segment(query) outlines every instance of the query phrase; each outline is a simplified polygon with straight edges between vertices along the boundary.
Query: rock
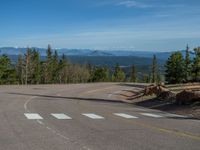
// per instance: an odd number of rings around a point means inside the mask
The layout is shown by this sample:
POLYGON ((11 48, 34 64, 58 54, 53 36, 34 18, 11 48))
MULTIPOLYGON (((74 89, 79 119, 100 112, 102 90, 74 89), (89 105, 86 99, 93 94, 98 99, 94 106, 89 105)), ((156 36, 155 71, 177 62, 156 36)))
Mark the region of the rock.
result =
POLYGON ((185 90, 181 92, 176 95, 176 103, 180 105, 185 104, 190 104, 196 101, 200 101, 200 91, 193 91, 185 90))

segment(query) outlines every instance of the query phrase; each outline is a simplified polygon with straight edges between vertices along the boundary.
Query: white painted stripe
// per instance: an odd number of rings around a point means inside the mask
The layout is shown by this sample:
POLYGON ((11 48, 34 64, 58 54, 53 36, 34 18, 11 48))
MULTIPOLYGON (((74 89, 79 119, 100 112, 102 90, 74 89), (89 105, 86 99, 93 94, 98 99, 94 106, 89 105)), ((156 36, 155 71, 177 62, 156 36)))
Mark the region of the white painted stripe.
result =
POLYGON ((39 114, 35 113, 24 113, 24 114, 28 120, 29 119, 34 120, 34 119, 38 120, 36 119, 43 119, 39 114))
POLYGON ((187 116, 180 115, 174 114, 167 114, 167 117, 174 117, 183 118, 187 118, 187 116))
POLYGON ((140 114, 145 116, 157 118, 161 118, 163 116, 160 115, 148 113, 140 113, 140 114))
POLYGON ((44 125, 44 123, 42 121, 38 120, 37 121, 38 123, 42 125, 44 125))
POLYGON ((66 119, 72 119, 72 118, 62 113, 58 114, 60 113, 53 114, 55 113, 50 114, 57 119, 63 120, 66 119))
POLYGON ((138 117, 126 114, 122 113, 114 113, 114 115, 118 116, 129 119, 134 119, 138 118, 138 117))
POLYGON ((104 117, 94 114, 90 113, 85 113, 87 114, 81 114, 92 119, 104 119, 104 117))

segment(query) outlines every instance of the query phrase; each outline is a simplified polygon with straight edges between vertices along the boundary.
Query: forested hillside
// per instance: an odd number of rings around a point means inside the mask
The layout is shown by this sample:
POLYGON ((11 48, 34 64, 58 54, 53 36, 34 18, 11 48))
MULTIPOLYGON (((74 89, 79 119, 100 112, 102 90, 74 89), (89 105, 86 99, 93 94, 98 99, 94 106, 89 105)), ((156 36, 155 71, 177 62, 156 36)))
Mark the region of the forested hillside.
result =
POLYGON ((200 48, 195 48, 193 54, 189 51, 189 47, 186 48, 185 54, 182 54, 182 51, 179 51, 172 53, 166 62, 161 59, 157 59, 157 55, 153 55, 152 58, 146 58, 131 56, 67 56, 63 53, 60 57, 57 50, 53 50, 50 45, 49 45, 46 51, 46 56, 41 56, 40 51, 34 48, 27 48, 25 54, 13 55, 9 56, 5 55, 0 56, 0 84, 45 84, 68 83, 75 83, 98 82, 120 82, 129 81, 136 82, 159 83, 161 82, 174 83, 195 82, 200 80, 200 48))
MULTIPOLYGON (((149 82, 151 79, 151 74, 148 73, 151 71, 151 64, 152 60, 150 59, 127 56, 116 57, 106 56, 108 57, 99 56, 93 57, 89 56, 80 57, 74 56, 68 57, 63 54, 61 57, 56 50, 52 50, 50 44, 46 51, 46 56, 41 56, 39 51, 34 48, 27 48, 26 52, 17 56, 10 57, 6 55, 2 55, 0 58, 1 63, 0 66, 0 84, 43 84, 66 83, 74 83, 97 82, 111 82, 109 81, 118 82, 128 81, 149 82)), ((158 70, 161 67, 157 66, 158 70)))

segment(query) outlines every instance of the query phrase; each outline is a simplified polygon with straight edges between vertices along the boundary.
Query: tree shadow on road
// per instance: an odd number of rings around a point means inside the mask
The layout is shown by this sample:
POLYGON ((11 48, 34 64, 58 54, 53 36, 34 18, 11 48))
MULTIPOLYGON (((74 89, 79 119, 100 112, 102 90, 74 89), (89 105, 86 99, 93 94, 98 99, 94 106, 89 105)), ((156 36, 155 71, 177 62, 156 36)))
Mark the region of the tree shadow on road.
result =
POLYGON ((46 95, 40 94, 36 94, 20 93, 9 93, 7 94, 17 95, 32 96, 47 98, 58 99, 62 99, 75 100, 90 101, 99 102, 114 103, 124 103, 123 101, 117 100, 104 99, 96 98, 91 98, 75 97, 60 96, 46 95))
POLYGON ((124 83, 120 83, 117 85, 121 86, 125 86, 128 87, 126 86, 130 87, 141 88, 142 89, 148 85, 144 84, 138 84, 124 83))
MULTIPOLYGON (((135 106, 140 106, 153 109, 157 109, 158 110, 170 112, 177 109, 177 106, 174 106, 174 104, 166 103, 159 103, 162 105, 159 105, 157 102, 159 101, 155 99, 152 99, 140 102, 137 102, 130 104, 131 103, 127 104, 126 102, 118 100, 103 99, 97 98, 74 97, 60 96, 49 95, 39 94, 21 93, 7 93, 10 94, 15 95, 32 96, 44 98, 50 98, 48 99, 40 99, 43 100, 55 100, 53 99, 62 100, 70 100, 87 101, 98 102, 122 104, 126 104, 130 106, 130 105, 135 106), (157 107, 155 104, 158 104, 157 107), (153 106, 155 107, 150 107, 153 106)), ((166 118, 177 119, 184 120, 186 119, 199 120, 199 118, 191 117, 184 117, 174 116, 170 116, 166 118)))

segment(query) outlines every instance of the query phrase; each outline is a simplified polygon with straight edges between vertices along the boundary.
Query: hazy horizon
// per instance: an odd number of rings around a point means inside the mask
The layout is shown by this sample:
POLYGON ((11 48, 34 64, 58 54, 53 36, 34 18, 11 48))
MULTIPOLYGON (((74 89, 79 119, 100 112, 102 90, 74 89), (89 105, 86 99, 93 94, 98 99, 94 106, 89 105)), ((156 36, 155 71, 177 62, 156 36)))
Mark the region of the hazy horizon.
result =
MULTIPOLYGON (((81 48, 68 48, 64 47, 60 48, 52 47, 51 45, 51 49, 54 50, 80 50, 85 51, 83 50, 95 51, 110 52, 115 51, 124 52, 128 51, 126 52, 159 52, 157 53, 162 52, 160 53, 165 52, 169 52, 182 51, 186 49, 186 45, 183 49, 171 50, 167 50, 163 51, 157 50, 131 50, 127 49, 126 51, 126 49, 122 50, 118 49, 97 49, 81 48)), ((47 49, 48 47, 49 46, 44 47, 28 46, 23 47, 9 46, 0 46, 0 48, 8 48, 23 49, 32 48, 32 49, 36 48, 34 49, 47 49)), ((191 47, 189 47, 190 51, 193 51, 193 48, 191 47)))

